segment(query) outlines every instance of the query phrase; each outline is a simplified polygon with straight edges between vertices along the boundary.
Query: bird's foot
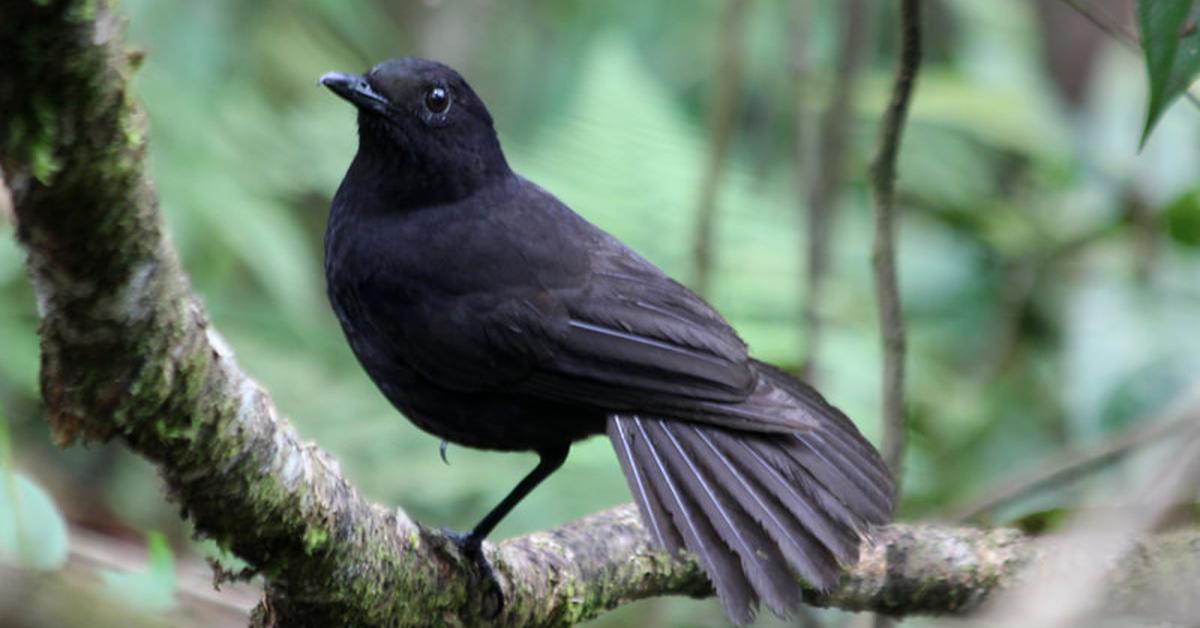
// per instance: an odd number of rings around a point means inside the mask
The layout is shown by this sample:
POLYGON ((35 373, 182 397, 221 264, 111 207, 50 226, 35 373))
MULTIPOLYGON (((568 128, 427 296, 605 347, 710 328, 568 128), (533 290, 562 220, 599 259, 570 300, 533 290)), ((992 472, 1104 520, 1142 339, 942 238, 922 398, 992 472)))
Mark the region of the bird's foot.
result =
POLYGON ((440 531, 451 541, 455 544, 462 555, 474 564, 476 580, 484 585, 484 613, 489 619, 497 617, 503 609, 505 601, 501 587, 494 571, 482 551, 482 539, 470 533, 464 533, 444 528, 440 531))

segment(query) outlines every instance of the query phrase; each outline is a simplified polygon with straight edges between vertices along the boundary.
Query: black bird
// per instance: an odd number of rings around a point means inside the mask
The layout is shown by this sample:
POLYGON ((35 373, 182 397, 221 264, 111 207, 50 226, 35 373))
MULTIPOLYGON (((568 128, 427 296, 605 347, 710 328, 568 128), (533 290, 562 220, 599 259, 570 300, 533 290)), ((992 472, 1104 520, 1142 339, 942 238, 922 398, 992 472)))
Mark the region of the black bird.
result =
POLYGON ((490 576, 480 542, 521 499, 564 463, 573 442, 601 433, 609 436, 648 530, 659 546, 693 553, 712 582, 728 617, 739 624, 752 620, 760 600, 780 616, 796 609, 802 600, 796 575, 818 590, 837 583, 840 564, 854 563, 862 535, 891 518, 893 483, 878 454, 847 417, 806 384, 748 356, 745 344, 712 307, 612 236, 589 223, 551 194, 509 169, 486 106, 456 71, 436 62, 408 57, 381 62, 363 76, 329 73, 319 81, 358 109, 359 148, 334 198, 325 239, 327 294, 355 355, 385 396, 420 428, 450 442, 482 449, 537 452, 541 462, 469 533, 456 539, 490 576))

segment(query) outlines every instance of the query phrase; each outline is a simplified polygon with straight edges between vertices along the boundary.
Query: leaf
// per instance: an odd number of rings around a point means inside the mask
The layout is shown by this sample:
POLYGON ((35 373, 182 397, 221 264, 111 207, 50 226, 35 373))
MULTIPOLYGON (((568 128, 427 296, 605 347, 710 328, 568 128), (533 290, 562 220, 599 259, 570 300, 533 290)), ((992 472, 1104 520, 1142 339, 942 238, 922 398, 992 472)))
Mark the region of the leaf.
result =
POLYGON ((1026 534, 1035 536, 1044 535, 1061 529, 1063 525, 1074 513, 1071 509, 1063 507, 1057 507, 1025 514, 1007 524, 1020 530, 1026 534))
POLYGON ((1162 410, 1166 403, 1182 393, 1195 376, 1195 365, 1170 354, 1156 352, 1140 366, 1132 367, 1111 385, 1103 399, 1098 424, 1108 433, 1122 429, 1139 420, 1162 410))
POLYGON ((44 490, 25 475, 11 472, 9 465, 11 458, 11 442, 6 419, 0 412, 0 557, 14 558, 27 567, 34 569, 50 570, 60 567, 66 560, 68 545, 67 527, 52 499, 44 490))
POLYGON ((1197 22, 1200 17, 1200 0, 1138 0, 1136 7, 1141 39, 1149 77, 1149 101, 1146 120, 1141 139, 1139 149, 1144 145, 1158 120, 1169 105, 1185 91, 1200 70, 1200 35, 1197 28, 1197 22))
POLYGON ((0 556, 14 558, 25 566, 33 569, 50 570, 60 567, 66 561, 68 546, 67 526, 52 499, 44 490, 25 475, 0 470, 0 556))
POLYGON ((154 613, 166 612, 174 608, 176 601, 175 597, 176 581, 173 557, 164 535, 159 532, 149 532, 147 536, 148 564, 146 570, 131 572, 120 572, 112 570, 101 570, 99 574, 106 587, 132 607, 154 613))
POLYGON ((1200 247, 1200 190, 1195 190, 1178 197, 1167 206, 1164 212, 1167 231, 1173 241, 1181 245, 1191 248, 1200 247))

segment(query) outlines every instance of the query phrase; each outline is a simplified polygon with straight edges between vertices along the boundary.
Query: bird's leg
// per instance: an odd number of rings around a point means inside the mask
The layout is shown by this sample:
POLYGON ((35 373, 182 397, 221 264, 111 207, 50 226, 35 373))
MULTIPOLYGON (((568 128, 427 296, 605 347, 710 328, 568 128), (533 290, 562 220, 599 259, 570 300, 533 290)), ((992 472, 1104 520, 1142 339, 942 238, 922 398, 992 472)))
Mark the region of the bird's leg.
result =
POLYGON ((569 444, 538 452, 540 459, 538 465, 525 477, 520 481, 514 489, 475 526, 467 538, 472 541, 478 546, 492 531, 497 524, 525 497, 544 480, 561 467, 566 460, 569 450, 569 444))
POLYGON ((498 614, 503 605, 503 599, 499 585, 491 566, 483 555, 481 549, 482 542, 502 519, 524 498, 545 479, 562 466, 566 459, 569 451, 569 444, 544 450, 538 452, 540 459, 536 467, 518 483, 516 487, 477 524, 468 534, 443 529, 444 534, 456 544, 464 556, 475 562, 481 578, 489 582, 492 589, 499 600, 494 614, 498 614))

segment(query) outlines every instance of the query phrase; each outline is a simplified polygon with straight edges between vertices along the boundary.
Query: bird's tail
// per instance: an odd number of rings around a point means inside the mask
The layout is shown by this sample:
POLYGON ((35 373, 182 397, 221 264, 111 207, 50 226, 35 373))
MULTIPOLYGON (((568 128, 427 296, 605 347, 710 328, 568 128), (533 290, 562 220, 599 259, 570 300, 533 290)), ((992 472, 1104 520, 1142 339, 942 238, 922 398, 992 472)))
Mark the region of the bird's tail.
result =
POLYGON ((705 424, 627 414, 610 416, 607 430, 643 518, 655 542, 673 552, 684 548, 695 555, 717 592, 726 615, 737 624, 750 623, 761 600, 778 615, 785 616, 796 610, 802 599, 796 575, 818 590, 833 586, 839 578, 839 565, 855 562, 860 541, 871 526, 889 521, 893 503, 892 481, 878 454, 847 418, 808 387, 771 368, 763 376, 788 378, 783 384, 818 417, 818 428, 798 433, 760 433, 728 429, 705 424))

